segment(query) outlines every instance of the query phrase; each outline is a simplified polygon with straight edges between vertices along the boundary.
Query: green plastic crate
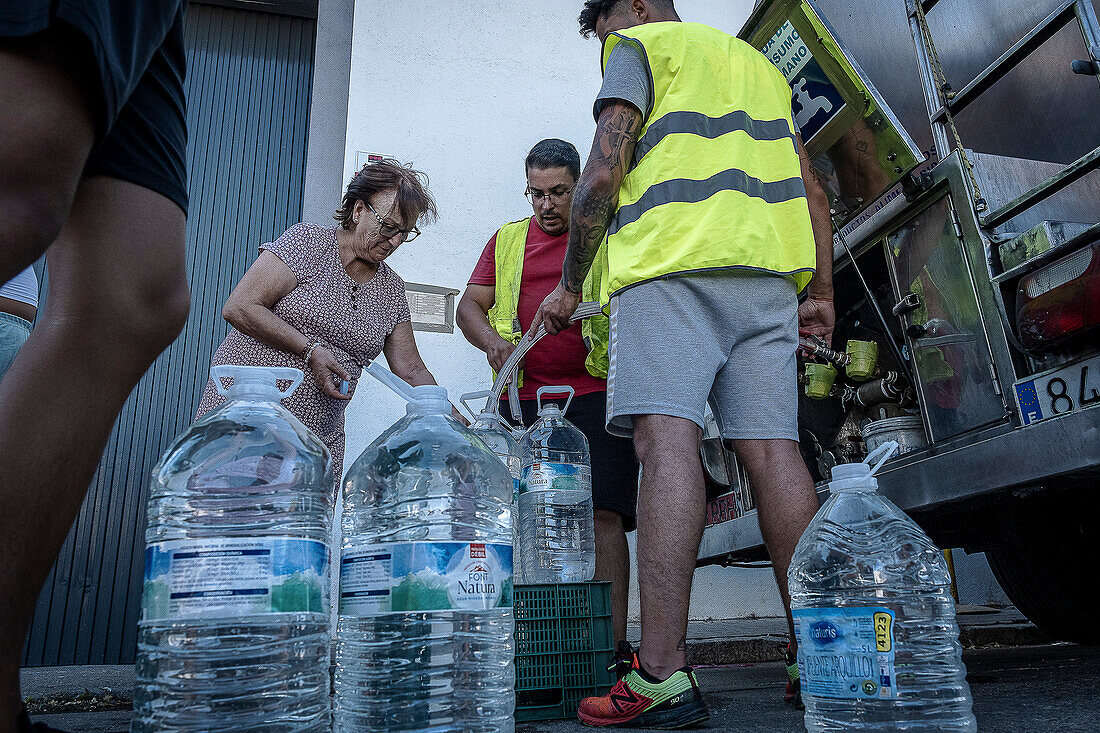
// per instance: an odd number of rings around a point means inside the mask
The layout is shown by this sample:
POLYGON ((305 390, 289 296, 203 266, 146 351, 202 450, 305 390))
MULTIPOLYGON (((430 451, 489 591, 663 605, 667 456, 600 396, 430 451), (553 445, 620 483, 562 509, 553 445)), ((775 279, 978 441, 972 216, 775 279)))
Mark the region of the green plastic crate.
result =
POLYGON ((614 647, 609 582, 589 582, 571 584, 517 585, 514 589, 516 691, 517 695, 515 718, 517 722, 573 718, 581 700, 588 696, 606 693, 615 682, 614 673, 606 669, 613 659, 614 647))

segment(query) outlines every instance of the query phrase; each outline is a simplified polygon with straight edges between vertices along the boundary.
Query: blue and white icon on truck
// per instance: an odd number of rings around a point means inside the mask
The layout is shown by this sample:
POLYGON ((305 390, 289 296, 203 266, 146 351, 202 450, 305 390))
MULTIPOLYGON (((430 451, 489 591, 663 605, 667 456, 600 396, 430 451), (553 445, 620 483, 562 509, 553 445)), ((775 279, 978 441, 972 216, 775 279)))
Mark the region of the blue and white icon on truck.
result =
POLYGON ((845 107, 844 99, 832 84, 791 23, 787 20, 761 50, 784 75, 792 89, 792 108, 795 123, 801 134, 803 141, 808 142, 845 107))

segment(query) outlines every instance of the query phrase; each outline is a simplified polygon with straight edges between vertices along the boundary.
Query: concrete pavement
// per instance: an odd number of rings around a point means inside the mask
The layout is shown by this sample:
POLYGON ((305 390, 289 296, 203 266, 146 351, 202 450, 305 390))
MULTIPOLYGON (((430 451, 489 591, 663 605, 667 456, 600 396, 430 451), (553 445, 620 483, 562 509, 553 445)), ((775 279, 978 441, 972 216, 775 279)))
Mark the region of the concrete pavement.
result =
MULTIPOLYGON (((983 733, 1093 733, 1100 729, 1100 700, 1095 692, 1100 686, 1100 648, 1059 644, 1028 647, 983 649, 964 652, 979 730, 983 733)), ((793 733, 804 730, 801 713, 785 705, 781 698, 786 674, 779 662, 699 669, 698 678, 712 715, 708 725, 699 729, 720 733, 793 733)), ((572 721, 517 725, 517 733, 580 733, 587 729, 572 721)))
MULTIPOLYGON (((971 650, 964 653, 980 731, 984 733, 1095 733, 1100 727, 1100 702, 1095 691, 1100 688, 1100 648, 1065 644, 971 650)), ((778 662, 704 668, 697 673, 712 714, 711 722, 702 730, 718 732, 759 733, 795 733, 802 730, 802 715, 782 703, 783 668, 778 662)), ((114 733, 128 730, 129 710, 39 715, 34 719, 73 733, 114 733)), ((572 720, 518 725, 516 733, 579 733, 584 729, 572 720)))
MULTIPOLYGON (((1100 730, 1100 700, 1095 691, 1100 688, 1100 647, 1040 643, 1044 638, 1013 609, 959 608, 964 647, 970 647, 964 653, 981 731, 988 732, 1068 733, 1100 730)), ((782 688, 786 675, 777 659, 785 628, 783 619, 747 619, 739 620, 692 622, 689 628, 689 656, 695 665, 710 665, 699 669, 699 680, 713 715, 707 731, 776 732, 802 730, 801 714, 782 704, 782 688)), ((25 668, 22 673, 23 692, 34 719, 71 733, 111 733, 128 730, 134 677, 132 666, 84 666, 72 667, 25 668)), ((557 721, 517 726, 518 733, 554 733, 583 730, 575 722, 557 721)), ((636 627, 628 635, 637 642, 636 627)))

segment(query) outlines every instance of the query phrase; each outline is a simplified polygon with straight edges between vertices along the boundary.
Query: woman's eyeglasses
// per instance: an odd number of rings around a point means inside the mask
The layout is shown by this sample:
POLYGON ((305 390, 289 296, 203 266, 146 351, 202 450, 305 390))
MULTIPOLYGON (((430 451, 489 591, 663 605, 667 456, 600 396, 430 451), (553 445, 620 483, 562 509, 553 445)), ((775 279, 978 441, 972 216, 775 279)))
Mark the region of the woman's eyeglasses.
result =
POLYGON ((415 227, 405 230, 403 230, 384 220, 373 208, 368 201, 364 201, 364 203, 374 215, 379 223, 380 227, 379 233, 386 239, 392 238, 399 233, 403 235, 401 242, 407 242, 412 240, 421 234, 419 229, 415 227))

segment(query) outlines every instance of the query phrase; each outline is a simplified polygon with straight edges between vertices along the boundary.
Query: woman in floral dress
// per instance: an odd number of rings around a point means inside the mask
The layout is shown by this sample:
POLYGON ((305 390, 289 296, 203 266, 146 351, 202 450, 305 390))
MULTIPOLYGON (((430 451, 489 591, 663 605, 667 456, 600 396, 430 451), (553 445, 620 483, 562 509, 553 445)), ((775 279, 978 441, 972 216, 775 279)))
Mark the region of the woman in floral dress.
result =
MULTIPOLYGON (((423 173, 385 160, 365 166, 352 180, 334 217, 339 226, 329 227, 306 223, 295 224, 274 242, 262 244, 260 253, 225 303, 222 315, 233 327, 213 357, 212 365, 239 365, 298 368, 308 376, 283 405, 319 436, 331 452, 337 483, 341 476, 345 439, 343 414, 364 366, 383 352, 391 370, 412 385, 435 384, 416 347, 403 280, 383 261, 403 243, 419 235, 418 222, 433 219, 437 212, 423 173), (349 381, 347 395, 340 392, 340 381, 349 381)), ((198 409, 199 417, 218 407, 224 400, 210 380, 198 409)))

